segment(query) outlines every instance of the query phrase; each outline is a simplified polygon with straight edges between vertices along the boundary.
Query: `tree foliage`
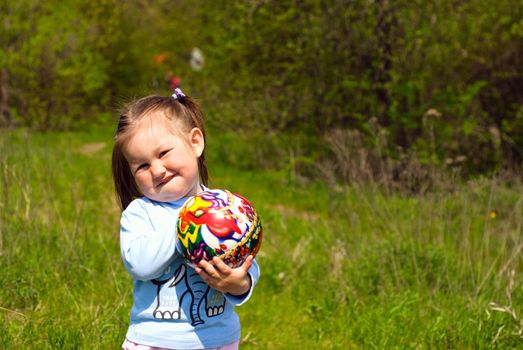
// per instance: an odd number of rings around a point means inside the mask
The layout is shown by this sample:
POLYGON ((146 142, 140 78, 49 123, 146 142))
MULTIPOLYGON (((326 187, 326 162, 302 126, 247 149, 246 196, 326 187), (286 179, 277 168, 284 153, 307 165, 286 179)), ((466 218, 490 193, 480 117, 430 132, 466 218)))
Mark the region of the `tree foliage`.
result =
POLYGON ((32 126, 44 130, 69 127, 76 118, 89 118, 92 113, 101 111, 108 101, 109 96, 107 88, 110 77, 110 49, 121 34, 117 30, 114 19, 118 11, 111 0, 101 0, 94 3, 82 1, 32 1, 28 0, 14 1, 10 0, 2 5, 4 14, 3 29, 0 39, 3 51, 0 55, 0 61, 5 72, 1 83, 8 96, 9 119, 19 124, 32 126))
POLYGON ((77 120, 89 120, 95 112, 113 108, 116 101, 156 90, 166 94, 165 74, 172 73, 182 77, 182 87, 203 101, 214 126, 266 137, 289 132, 318 137, 334 129, 358 130, 373 143, 373 128, 377 125, 384 130, 391 144, 400 148, 388 149, 389 156, 397 156, 398 149, 414 151, 421 161, 436 164, 464 164, 473 171, 489 170, 504 165, 514 166, 522 163, 523 107, 521 59, 523 48, 523 2, 508 0, 441 0, 429 2, 420 0, 313 0, 173 1, 71 0, 66 2, 25 0, 9 0, 0 7, 4 16, 1 43, 0 106, 4 123, 14 122, 46 129, 71 126, 77 120), (206 58, 205 68, 200 72, 191 71, 188 64, 190 51, 195 45, 202 49, 206 58), (164 54, 161 62, 154 58, 164 54))
POLYGON ((215 69, 220 68, 229 93, 228 99, 251 117, 242 120, 266 130, 311 129, 321 133, 334 128, 351 128, 369 134, 370 119, 374 117, 390 136, 391 141, 402 149, 414 149, 422 161, 455 163, 465 161, 470 168, 485 170, 502 163, 513 164, 522 162, 521 116, 523 103, 521 63, 522 49, 522 2, 480 0, 463 2, 440 0, 436 2, 416 1, 318 1, 310 0, 281 2, 269 1, 230 3, 213 3, 215 7, 207 16, 225 18, 228 24, 213 32, 211 43, 223 42, 219 49, 208 47, 217 60, 215 69))

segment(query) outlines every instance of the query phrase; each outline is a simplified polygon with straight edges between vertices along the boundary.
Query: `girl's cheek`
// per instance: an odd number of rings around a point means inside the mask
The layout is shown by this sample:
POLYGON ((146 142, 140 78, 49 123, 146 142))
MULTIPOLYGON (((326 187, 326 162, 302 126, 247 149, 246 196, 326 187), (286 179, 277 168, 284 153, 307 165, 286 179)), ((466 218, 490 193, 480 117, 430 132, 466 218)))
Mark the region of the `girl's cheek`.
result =
POLYGON ((145 182, 143 181, 147 181, 147 180, 145 176, 145 174, 137 174, 134 176, 135 180, 139 186, 145 182))

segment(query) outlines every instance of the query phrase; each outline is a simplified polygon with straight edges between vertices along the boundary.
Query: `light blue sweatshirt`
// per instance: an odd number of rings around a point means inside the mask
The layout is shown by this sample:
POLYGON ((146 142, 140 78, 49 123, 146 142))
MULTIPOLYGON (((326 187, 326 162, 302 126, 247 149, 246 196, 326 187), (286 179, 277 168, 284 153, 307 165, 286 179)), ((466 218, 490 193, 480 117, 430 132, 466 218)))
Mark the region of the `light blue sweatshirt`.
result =
POLYGON ((157 202, 144 197, 133 201, 122 214, 120 232, 121 253, 124 264, 134 281, 134 303, 131 311, 130 324, 126 337, 135 343, 152 346, 177 349, 197 349, 218 347, 240 340, 240 323, 238 315, 234 311, 234 306, 242 304, 248 300, 259 277, 259 268, 255 260, 249 271, 252 282, 249 292, 240 297, 222 293, 210 288, 184 260, 182 256, 176 249, 176 225, 179 211, 188 198, 184 198, 174 202, 157 202))

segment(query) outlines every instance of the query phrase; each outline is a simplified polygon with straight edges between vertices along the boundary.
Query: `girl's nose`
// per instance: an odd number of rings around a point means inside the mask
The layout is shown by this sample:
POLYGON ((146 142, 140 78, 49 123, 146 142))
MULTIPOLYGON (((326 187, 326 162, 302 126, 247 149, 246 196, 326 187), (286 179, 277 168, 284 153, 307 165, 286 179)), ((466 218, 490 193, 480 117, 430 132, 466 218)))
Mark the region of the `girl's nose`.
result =
POLYGON ((166 171, 165 167, 160 162, 156 162, 152 164, 151 165, 151 171, 153 178, 158 178, 163 177, 166 171))

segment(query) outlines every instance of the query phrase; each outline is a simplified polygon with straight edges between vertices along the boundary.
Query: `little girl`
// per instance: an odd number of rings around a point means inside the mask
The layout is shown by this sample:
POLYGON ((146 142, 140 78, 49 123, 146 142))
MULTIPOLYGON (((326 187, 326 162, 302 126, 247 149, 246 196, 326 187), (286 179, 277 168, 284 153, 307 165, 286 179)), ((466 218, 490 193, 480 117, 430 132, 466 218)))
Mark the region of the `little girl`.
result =
POLYGON ((240 336, 240 321, 233 308, 248 300, 259 277, 259 267, 251 255, 242 266, 232 269, 216 257, 210 262, 202 261, 193 269, 176 249, 176 224, 179 211, 189 197, 197 194, 206 189, 208 177, 204 154, 205 134, 202 114, 199 107, 192 99, 177 89, 171 97, 148 96, 128 105, 120 115, 116 133, 112 159, 112 171, 117 194, 123 210, 120 225, 121 254, 124 264, 134 281, 133 297, 134 301, 131 312, 130 323, 122 349, 238 349, 240 336))

